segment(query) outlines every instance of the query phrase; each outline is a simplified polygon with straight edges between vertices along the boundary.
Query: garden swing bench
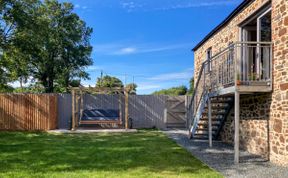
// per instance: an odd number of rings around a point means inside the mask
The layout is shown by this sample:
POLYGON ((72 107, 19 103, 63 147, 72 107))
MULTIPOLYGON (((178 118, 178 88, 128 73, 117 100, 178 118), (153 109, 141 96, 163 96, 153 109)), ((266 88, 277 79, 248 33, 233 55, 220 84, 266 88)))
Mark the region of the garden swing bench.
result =
MULTIPOLYGON (((70 129, 75 130, 81 125, 89 126, 90 125, 96 125, 111 124, 122 125, 123 116, 122 109, 122 99, 124 95, 125 101, 125 113, 128 113, 128 93, 126 93, 123 87, 112 87, 114 88, 106 87, 73 87, 69 89, 71 89, 72 99, 72 125, 70 129), (99 94, 118 94, 118 109, 105 109, 101 108, 85 109, 84 106, 84 94, 88 93, 92 95, 99 94)), ((128 129, 128 114, 125 114, 125 128, 128 129)))

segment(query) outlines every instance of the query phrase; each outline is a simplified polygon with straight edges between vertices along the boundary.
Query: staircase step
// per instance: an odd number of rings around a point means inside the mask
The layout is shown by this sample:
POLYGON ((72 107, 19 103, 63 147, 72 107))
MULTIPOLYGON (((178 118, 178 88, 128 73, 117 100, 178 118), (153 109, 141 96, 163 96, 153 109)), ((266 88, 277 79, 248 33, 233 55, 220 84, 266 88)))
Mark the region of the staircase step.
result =
MULTIPOLYGON (((208 131, 208 127, 206 128, 199 128, 198 126, 197 130, 202 131, 208 131)), ((212 125, 212 131, 215 131, 215 133, 218 129, 218 127, 213 127, 212 125)))
MULTIPOLYGON (((230 110, 232 105, 233 105, 234 97, 232 96, 219 96, 217 97, 211 98, 211 105, 212 133, 213 139, 216 139, 221 128, 222 128, 222 124, 225 119, 224 117, 225 117, 230 110)), ((206 103, 202 103, 201 110, 198 116, 201 116, 197 125, 197 128, 194 127, 195 131, 196 130, 193 136, 193 138, 200 139, 208 139, 208 117, 209 113, 208 108, 208 104, 206 103)))
MULTIPOLYGON (((208 122, 206 123, 198 123, 198 126, 208 128, 208 122)), ((217 127, 217 128, 222 124, 220 122, 214 123, 212 121, 212 127, 217 127)))
MULTIPOLYGON (((212 110, 211 115, 225 115, 226 113, 226 111, 216 112, 218 111, 213 111, 212 110)), ((208 111, 204 111, 202 115, 208 115, 208 111)))
MULTIPOLYGON (((206 129, 204 129, 200 130, 202 129, 199 130, 197 129, 195 134, 208 134, 208 130, 206 129)), ((216 134, 216 131, 214 130, 212 130, 212 134, 216 134)))
POLYGON ((233 101, 233 99, 211 99, 211 103, 229 103, 233 101))
MULTIPOLYGON (((214 120, 222 120, 223 118, 223 116, 221 115, 217 116, 212 116, 211 119, 214 120)), ((201 121, 203 119, 204 120, 208 120, 208 115, 206 116, 202 116, 201 121)))
POLYGON ((212 111, 214 109, 223 109, 224 110, 228 108, 230 106, 213 106, 211 107, 212 111))

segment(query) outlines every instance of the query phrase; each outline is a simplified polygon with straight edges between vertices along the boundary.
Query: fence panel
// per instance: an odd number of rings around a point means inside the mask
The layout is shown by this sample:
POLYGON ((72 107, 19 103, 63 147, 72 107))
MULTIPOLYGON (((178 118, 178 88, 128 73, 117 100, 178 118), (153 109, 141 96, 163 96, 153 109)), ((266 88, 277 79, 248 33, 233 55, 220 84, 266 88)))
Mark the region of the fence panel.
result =
POLYGON ((57 128, 57 95, 53 94, 0 94, 0 130, 28 130, 30 131, 43 130, 41 131, 55 129, 57 128))
POLYGON ((61 129, 69 129, 71 128, 72 110, 72 98, 71 94, 58 94, 58 128, 61 129))
POLYGON ((154 127, 159 128, 161 129, 166 127, 165 123, 164 118, 165 103, 167 96, 146 95, 133 95, 129 96, 129 116, 132 120, 132 127, 135 128, 150 128, 154 127))

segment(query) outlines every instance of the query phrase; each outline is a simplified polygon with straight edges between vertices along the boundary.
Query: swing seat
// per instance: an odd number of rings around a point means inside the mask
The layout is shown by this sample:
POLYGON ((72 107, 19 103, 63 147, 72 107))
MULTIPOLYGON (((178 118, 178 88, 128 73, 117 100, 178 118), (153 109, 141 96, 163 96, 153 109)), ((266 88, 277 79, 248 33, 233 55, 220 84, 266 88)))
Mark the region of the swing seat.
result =
POLYGON ((120 123, 120 121, 119 110, 115 109, 87 109, 83 110, 82 118, 80 120, 80 124, 109 124, 120 123))

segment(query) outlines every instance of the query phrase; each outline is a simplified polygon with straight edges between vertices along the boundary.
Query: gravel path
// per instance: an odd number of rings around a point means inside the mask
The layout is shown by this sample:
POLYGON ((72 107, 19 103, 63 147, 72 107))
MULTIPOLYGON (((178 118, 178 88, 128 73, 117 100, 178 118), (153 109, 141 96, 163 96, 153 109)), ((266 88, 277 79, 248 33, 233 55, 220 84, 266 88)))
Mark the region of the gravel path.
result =
POLYGON ((187 131, 181 130, 172 130, 162 131, 165 133, 172 139, 176 141, 180 145, 186 149, 203 162, 210 166, 212 168, 222 173, 225 177, 234 178, 241 178, 245 177, 250 178, 288 178, 288 168, 276 166, 269 162, 263 159, 258 156, 253 155, 243 151, 240 152, 240 165, 234 165, 234 152, 233 146, 228 145, 221 142, 213 142, 213 148, 209 148, 208 141, 206 140, 189 140, 187 136, 187 131))

